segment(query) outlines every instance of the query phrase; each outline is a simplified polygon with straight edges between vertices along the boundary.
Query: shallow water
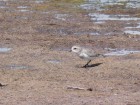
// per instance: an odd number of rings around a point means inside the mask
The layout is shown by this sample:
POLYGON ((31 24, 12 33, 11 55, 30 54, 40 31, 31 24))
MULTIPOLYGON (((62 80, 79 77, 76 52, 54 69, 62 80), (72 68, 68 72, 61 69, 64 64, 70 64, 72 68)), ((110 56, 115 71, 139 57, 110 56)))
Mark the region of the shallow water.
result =
POLYGON ((127 33, 126 34, 136 35, 140 35, 140 31, 127 30, 123 32, 127 33))
MULTIPOLYGON (((140 30, 134 31, 136 30, 128 30, 126 29, 131 27, 131 25, 128 26, 130 27, 125 27, 126 24, 133 21, 133 22, 138 23, 136 22, 140 22, 140 18, 135 16, 131 16, 131 14, 129 15, 130 14, 123 15, 125 14, 113 14, 99 13, 102 11, 108 11, 110 9, 115 10, 115 8, 109 8, 109 6, 111 6, 116 5, 121 6, 122 9, 125 10, 132 8, 140 8, 140 2, 136 0, 131 1, 125 0, 85 0, 85 3, 80 6, 81 8, 86 10, 88 13, 88 15, 93 23, 98 24, 107 24, 108 21, 111 21, 126 22, 122 24, 124 24, 124 28, 125 28, 124 32, 121 32, 121 34, 125 33, 126 34, 139 35, 140 31, 140 30)), ((118 33, 110 32, 109 33, 109 34, 105 32, 104 31, 104 35, 111 35, 116 34, 118 33)), ((139 26, 133 28, 140 28, 140 24, 139 26)), ((100 35, 98 34, 93 34, 96 35, 100 35)))
POLYGON ((7 65, 6 68, 13 70, 22 70, 29 69, 31 67, 23 65, 11 64, 13 65, 7 65))
MULTIPOLYGON (((136 23, 140 23, 140 18, 134 15, 124 14, 118 13, 120 14, 111 14, 103 12, 101 11, 106 11, 110 9, 114 9, 115 11, 115 8, 110 8, 107 6, 114 5, 119 5, 117 6, 124 5, 123 10, 125 10, 129 8, 132 8, 132 5, 130 7, 126 4, 130 4, 137 5, 140 4, 140 2, 134 0, 132 1, 126 2, 122 2, 122 0, 84 0, 86 1, 80 0, 74 0, 70 1, 66 0, 60 0, 60 2, 56 0, 57 1, 54 0, 54 5, 52 0, 32 0, 28 2, 27 1, 23 2, 22 0, 3 0, 5 1, 0 1, 0 6, 1 10, 8 11, 11 13, 12 10, 13 14, 17 14, 15 20, 18 19, 19 22, 27 23, 26 22, 30 24, 30 22, 37 24, 35 18, 36 18, 43 23, 46 23, 42 21, 44 21, 48 19, 49 18, 52 23, 56 23, 60 24, 60 27, 53 28, 55 27, 50 28, 50 26, 46 27, 46 25, 31 26, 31 28, 33 27, 34 32, 51 34, 60 35, 115 35, 121 35, 125 33, 134 35, 140 33, 139 29, 140 25, 133 28, 137 28, 137 30, 131 30, 130 27, 132 27, 130 23, 129 28, 127 24, 128 22, 132 23, 132 21, 136 23), (93 23, 93 26, 98 27, 98 25, 103 25, 104 29, 104 25, 108 25, 108 21, 111 22, 109 23, 114 22, 114 24, 121 22, 123 25, 122 30, 120 29, 118 33, 118 29, 116 32, 112 32, 112 30, 108 31, 110 27, 106 28, 106 30, 104 30, 103 28, 103 33, 101 27, 97 29, 81 28, 82 26, 74 25, 69 27, 69 26, 66 27, 62 24, 58 22, 68 22, 76 20, 75 17, 77 16, 70 13, 72 11, 76 13, 78 9, 83 10, 79 12, 86 12, 86 16, 90 18, 90 20, 80 20, 75 21, 75 23, 79 23, 79 25, 83 22, 88 21, 90 21, 90 23, 93 23), (57 6, 53 8, 58 8, 58 10, 56 9, 52 10, 48 9, 52 6, 57 6), (77 9, 72 10, 70 9, 75 8, 77 9), (60 13, 59 9, 62 10, 60 13), (76 5, 75 1, 76 2, 78 3, 76 5), (38 17, 35 15, 38 14, 38 17), (50 3, 50 5, 47 4, 50 3), (66 6, 71 6, 69 7, 66 6)), ((5 30, 7 27, 10 29, 9 30, 13 31, 14 27, 15 26, 12 27, 6 26, 5 30)), ((13 21, 12 19, 10 20, 11 19, 7 20, 13 21)), ((15 28, 15 30, 19 30, 17 29, 15 28)), ((23 28, 22 28, 20 29, 25 29, 23 28)), ((28 31, 33 31, 31 30, 30 30, 28 31)), ((16 31, 15 31, 13 32, 18 32, 16 31)))
POLYGON ((47 61, 50 63, 57 64, 58 64, 62 61, 55 59, 51 59, 47 61))
POLYGON ((114 49, 110 49, 114 52, 107 53, 103 55, 108 56, 121 56, 135 53, 140 53, 140 50, 128 50, 124 49, 120 50, 114 49))
POLYGON ((35 0, 35 3, 44 3, 44 0, 35 0))
POLYGON ((1 53, 7 52, 11 50, 11 48, 0 48, 0 53, 3 52, 1 53))
POLYGON ((132 1, 128 0, 85 0, 85 4, 82 4, 80 7, 87 10, 94 10, 92 9, 102 10, 103 8, 103 7, 111 5, 123 5, 127 8, 140 8, 140 1, 136 0, 130 0, 132 1))
POLYGON ((137 23, 139 24, 135 27, 125 27, 125 31, 123 31, 127 34, 136 35, 140 35, 140 23, 137 23))
POLYGON ((98 21, 101 22, 99 21, 103 22, 101 21, 111 20, 115 20, 124 21, 128 21, 132 20, 135 21, 140 20, 140 18, 135 17, 131 17, 128 15, 119 15, 121 14, 115 15, 102 14, 96 13, 89 13, 89 16, 92 18, 90 19, 94 21, 98 21))

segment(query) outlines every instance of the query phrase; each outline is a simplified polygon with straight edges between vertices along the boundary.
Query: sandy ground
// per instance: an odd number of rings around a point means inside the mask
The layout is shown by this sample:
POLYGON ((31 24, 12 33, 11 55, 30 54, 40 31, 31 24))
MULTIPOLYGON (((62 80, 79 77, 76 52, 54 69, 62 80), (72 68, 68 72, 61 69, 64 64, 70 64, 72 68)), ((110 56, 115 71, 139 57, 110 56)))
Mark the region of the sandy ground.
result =
MULTIPOLYGON (((139 105, 140 103, 140 53, 121 56, 113 56, 102 58, 95 59, 91 63, 91 67, 85 68, 81 68, 87 61, 82 60, 69 51, 72 46, 76 44, 84 46, 88 46, 92 48, 97 51, 104 53, 109 52, 104 49, 107 48, 120 48, 135 49, 140 50, 140 36, 132 35, 134 36, 121 34, 120 33, 112 35, 104 35, 104 31, 111 30, 115 30, 121 32, 123 26, 123 22, 108 22, 108 24, 100 25, 92 24, 89 19, 84 12, 79 12, 76 14, 71 15, 71 17, 67 19, 67 22, 58 20, 53 18, 53 12, 48 15, 44 14, 36 13, 31 14, 25 13, 15 13, 9 12, 5 13, 3 12, 0 16, 1 25, 0 29, 0 47, 5 47, 12 48, 11 51, 4 53, 0 53, 0 105, 139 105), (73 32, 77 32, 77 30, 82 30, 86 31, 89 29, 96 30, 100 30, 103 34, 102 36, 86 35, 88 34, 78 35, 73 35, 73 32), (66 30, 67 35, 62 35, 57 31, 60 29, 66 30), (21 16, 29 16, 28 20, 20 20, 21 16), (67 31, 72 29, 72 31, 67 31)), ((60 10, 59 12, 63 13, 64 11, 60 10)), ((10 6, 13 6, 12 2, 10 6)))
MULTIPOLYGON (((0 54, 0 58, 1 62, 0 67, 0 76, 1 84, 6 86, 1 86, 0 91, 1 96, 0 97, 0 104, 5 105, 14 105, 18 104, 23 105, 27 104, 30 105, 50 105, 48 104, 55 105, 92 105, 96 104, 105 105, 138 105, 140 102, 140 87, 139 89, 140 83, 140 54, 132 54, 124 56, 116 57, 112 57, 100 58, 95 60, 90 64, 100 64, 94 67, 84 68, 80 67, 87 62, 80 59, 72 53, 68 51, 69 47, 64 46, 68 49, 56 49, 58 48, 51 49, 50 45, 46 46, 42 46, 42 44, 47 44, 47 41, 43 42, 40 40, 35 41, 35 43, 33 39, 28 42, 24 42, 16 40, 17 42, 13 41, 19 45, 12 44, 8 45, 13 49, 9 52, 0 54)), ((60 40, 69 39, 64 37, 60 40)), ((69 40, 76 40, 70 37, 69 40)))

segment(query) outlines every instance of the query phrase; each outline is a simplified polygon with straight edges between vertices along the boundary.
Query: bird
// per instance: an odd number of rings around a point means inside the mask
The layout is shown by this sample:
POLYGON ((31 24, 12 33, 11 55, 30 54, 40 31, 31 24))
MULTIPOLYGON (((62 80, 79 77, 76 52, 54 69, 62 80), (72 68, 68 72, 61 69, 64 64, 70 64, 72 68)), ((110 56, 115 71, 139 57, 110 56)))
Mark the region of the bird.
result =
POLYGON ((77 53, 76 54, 82 59, 88 60, 88 62, 83 66, 84 68, 88 67, 90 62, 95 58, 101 56, 105 57, 104 56, 103 54, 95 53, 96 52, 91 49, 79 46, 80 45, 74 45, 73 47, 72 45, 71 52, 77 53))

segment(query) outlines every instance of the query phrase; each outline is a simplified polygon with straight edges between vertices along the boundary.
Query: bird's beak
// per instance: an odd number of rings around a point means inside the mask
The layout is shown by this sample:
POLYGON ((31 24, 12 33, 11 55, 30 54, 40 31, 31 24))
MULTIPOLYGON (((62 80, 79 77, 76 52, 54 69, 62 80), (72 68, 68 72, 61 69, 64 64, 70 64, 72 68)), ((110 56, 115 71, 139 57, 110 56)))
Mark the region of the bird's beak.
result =
POLYGON ((69 50, 69 52, 72 52, 72 50, 69 50))

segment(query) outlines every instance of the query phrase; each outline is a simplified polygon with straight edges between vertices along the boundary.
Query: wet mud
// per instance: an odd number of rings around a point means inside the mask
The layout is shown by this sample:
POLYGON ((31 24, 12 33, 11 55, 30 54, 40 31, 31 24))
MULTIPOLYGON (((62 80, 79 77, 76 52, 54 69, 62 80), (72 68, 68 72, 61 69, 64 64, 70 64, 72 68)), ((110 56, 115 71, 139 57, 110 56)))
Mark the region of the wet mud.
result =
POLYGON ((91 0, 86 2, 82 0, 29 0, 5 0, 0 2, 0 78, 0 105, 18 105, 16 104, 25 105, 66 105, 139 105, 140 103, 140 54, 140 17, 138 3, 132 8, 130 4, 134 4, 134 3, 106 2, 108 0, 101 0, 101 2, 95 2, 91 0), (74 45, 79 45, 87 47, 104 54, 108 57, 94 59, 86 69, 81 67, 87 62, 81 59, 70 51, 70 48, 74 45))

